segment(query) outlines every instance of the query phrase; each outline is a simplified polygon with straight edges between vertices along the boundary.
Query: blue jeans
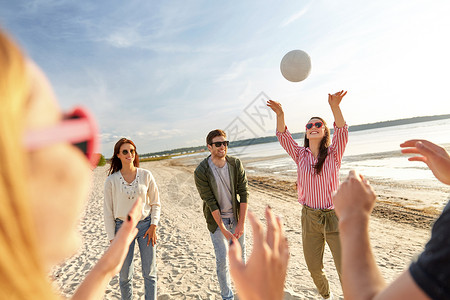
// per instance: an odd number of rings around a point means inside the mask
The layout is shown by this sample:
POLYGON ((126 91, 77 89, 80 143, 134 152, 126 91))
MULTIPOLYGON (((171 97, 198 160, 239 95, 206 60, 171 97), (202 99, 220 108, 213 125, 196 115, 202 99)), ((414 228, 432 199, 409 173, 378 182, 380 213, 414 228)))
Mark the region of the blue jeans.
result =
MULTIPOLYGON (((133 258, 134 254, 135 242, 137 240, 140 252, 142 267, 142 273, 144 278, 145 294, 145 300, 152 300, 156 299, 157 272, 156 265, 156 246, 152 247, 151 240, 149 246, 147 246, 148 236, 144 239, 145 232, 149 229, 151 222, 150 216, 143 220, 139 221, 137 225, 138 233, 136 237, 130 245, 129 250, 119 274, 119 281, 121 293, 121 300, 131 300, 133 297, 133 289, 131 280, 133 276, 134 267, 133 258)), ((116 219, 115 233, 117 232, 121 226, 123 222, 122 220, 116 219)))
MULTIPOLYGON (((212 241, 214 248, 216 260, 216 267, 217 273, 221 294, 222 299, 234 299, 233 292, 231 286, 231 280, 229 271, 228 254, 229 241, 224 236, 218 227, 214 233, 210 233, 212 241)), ((227 230, 234 234, 237 223, 234 219, 224 218, 223 222, 227 230)), ((242 258, 245 262, 245 232, 238 240, 242 248, 242 258)))

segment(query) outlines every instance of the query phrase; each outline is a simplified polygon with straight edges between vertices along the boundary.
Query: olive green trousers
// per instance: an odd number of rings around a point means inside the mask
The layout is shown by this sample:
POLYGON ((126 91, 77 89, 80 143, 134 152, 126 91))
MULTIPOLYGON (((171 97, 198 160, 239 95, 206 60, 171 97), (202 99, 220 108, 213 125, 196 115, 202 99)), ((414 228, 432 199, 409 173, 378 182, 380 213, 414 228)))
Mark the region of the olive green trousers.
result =
POLYGON ((304 205, 302 211, 302 237, 304 257, 309 271, 318 291, 323 298, 328 298, 330 294, 329 284, 324 270, 323 261, 325 242, 327 243, 331 251, 339 278, 342 284, 341 273, 341 248, 338 225, 338 219, 335 213, 334 209, 314 209, 304 205))

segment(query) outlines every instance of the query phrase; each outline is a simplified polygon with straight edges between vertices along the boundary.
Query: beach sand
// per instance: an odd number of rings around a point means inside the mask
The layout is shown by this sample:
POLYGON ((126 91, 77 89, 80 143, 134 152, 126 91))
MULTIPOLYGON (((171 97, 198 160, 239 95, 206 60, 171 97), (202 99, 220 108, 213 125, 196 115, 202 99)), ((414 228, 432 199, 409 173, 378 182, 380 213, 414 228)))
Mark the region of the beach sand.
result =
MULTIPOLYGON (((159 188, 162 205, 161 220, 158 227, 157 263, 158 269, 158 299, 220 299, 216 274, 213 248, 202 212, 202 203, 195 186, 193 178, 193 171, 200 158, 179 158, 153 162, 141 163, 141 167, 149 169, 155 178, 159 188)), ((435 209, 409 207, 404 203, 413 202, 423 194, 437 203, 442 203, 448 196, 448 190, 444 189, 437 191, 417 191, 414 187, 414 183, 394 185, 388 182, 372 182, 377 193, 379 200, 370 223, 370 236, 377 262, 385 279, 390 281, 396 278, 422 250, 429 237, 431 224, 439 212, 435 209)), ((288 176, 263 174, 248 171, 250 189, 249 208, 263 220, 265 206, 270 205, 275 213, 283 217, 287 237, 289 241, 291 255, 285 287, 285 299, 320 299, 306 267, 302 251, 300 220, 301 206, 297 201, 294 183, 296 179, 288 176)), ((79 228, 83 238, 83 244, 78 253, 53 270, 50 275, 54 282, 54 287, 64 296, 70 296, 108 246, 103 220, 103 186, 106 178, 107 166, 94 169, 94 174, 91 195, 79 228)), ((333 294, 343 300, 342 291, 330 251, 326 246, 324 257, 324 266, 333 294)), ((144 290, 140 264, 139 251, 135 251, 135 272, 133 281, 135 299, 144 299, 144 290)), ((105 299, 120 299, 120 292, 117 274, 108 285, 105 299)), ((250 225, 246 224, 247 257, 251 252, 252 242, 250 225)))

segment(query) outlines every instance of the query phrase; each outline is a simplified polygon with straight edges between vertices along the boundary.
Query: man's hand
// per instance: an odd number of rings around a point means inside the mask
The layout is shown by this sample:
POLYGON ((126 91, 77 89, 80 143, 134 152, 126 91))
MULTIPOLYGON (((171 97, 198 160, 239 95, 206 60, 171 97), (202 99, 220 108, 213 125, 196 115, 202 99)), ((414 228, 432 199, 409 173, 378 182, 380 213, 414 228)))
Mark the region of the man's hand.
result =
POLYGON ((347 178, 340 186, 333 198, 333 201, 335 206, 335 210, 340 222, 344 222, 349 220, 358 222, 368 220, 374 206, 376 198, 375 192, 364 177, 353 170, 351 170, 347 178))
POLYGON ((144 235, 144 240, 147 236, 148 239, 147 244, 148 247, 150 244, 150 240, 151 242, 153 247, 154 245, 155 247, 157 239, 156 230, 156 225, 152 224, 151 224, 149 228, 144 235))
POLYGON ((237 240, 238 239, 244 234, 244 230, 245 226, 244 222, 241 222, 242 219, 241 219, 236 226, 234 236, 237 240))
POLYGON ((419 154, 422 156, 414 156, 407 159, 410 161, 420 161, 425 162, 437 179, 446 184, 450 185, 450 156, 444 148, 426 140, 408 140, 399 146, 406 149, 401 150, 402 153, 408 153, 419 154))
POLYGON ((227 241, 228 239, 228 241, 231 240, 234 236, 234 235, 224 227, 225 228, 221 229, 222 234, 223 234, 227 241))

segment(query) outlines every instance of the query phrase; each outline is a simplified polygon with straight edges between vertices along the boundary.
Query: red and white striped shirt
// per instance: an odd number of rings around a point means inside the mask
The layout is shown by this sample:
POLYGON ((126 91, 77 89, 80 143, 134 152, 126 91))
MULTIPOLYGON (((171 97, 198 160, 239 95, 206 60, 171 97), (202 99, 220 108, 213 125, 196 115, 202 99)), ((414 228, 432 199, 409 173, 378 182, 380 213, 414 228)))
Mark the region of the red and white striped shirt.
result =
POLYGON ((284 133, 276 132, 276 135, 281 145, 293 159, 297 165, 297 180, 298 202, 303 205, 316 209, 333 209, 334 205, 332 199, 332 193, 337 190, 339 183, 339 170, 346 145, 348 141, 348 127, 346 123, 343 128, 338 128, 334 123, 334 133, 332 139, 332 143, 328 149, 328 154, 323 165, 321 173, 317 175, 314 166, 318 161, 313 155, 309 148, 301 147, 295 142, 287 128, 284 133))

